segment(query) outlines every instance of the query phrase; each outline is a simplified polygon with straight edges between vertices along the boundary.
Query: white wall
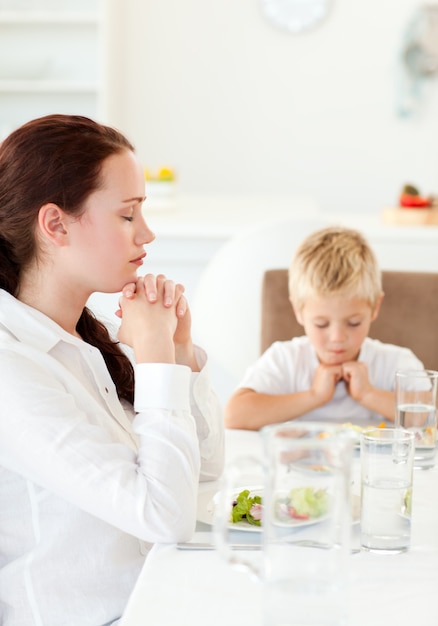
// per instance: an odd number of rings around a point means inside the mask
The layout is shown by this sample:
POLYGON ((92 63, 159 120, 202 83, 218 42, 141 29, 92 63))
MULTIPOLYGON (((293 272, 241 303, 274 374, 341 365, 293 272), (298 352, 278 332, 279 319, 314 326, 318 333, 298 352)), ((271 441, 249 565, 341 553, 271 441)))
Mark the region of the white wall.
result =
POLYGON ((131 136, 144 163, 153 168, 166 163, 178 169, 180 190, 192 194, 216 194, 309 195, 315 198, 323 211, 376 213, 394 203, 404 182, 414 183, 425 193, 438 193, 438 79, 431 81, 423 109, 417 117, 405 121, 396 116, 397 75, 404 30, 420 2, 403 0, 335 0, 328 20, 311 33, 294 36, 278 31, 262 18, 258 0, 108 0, 113 9, 110 90, 107 119, 131 136))

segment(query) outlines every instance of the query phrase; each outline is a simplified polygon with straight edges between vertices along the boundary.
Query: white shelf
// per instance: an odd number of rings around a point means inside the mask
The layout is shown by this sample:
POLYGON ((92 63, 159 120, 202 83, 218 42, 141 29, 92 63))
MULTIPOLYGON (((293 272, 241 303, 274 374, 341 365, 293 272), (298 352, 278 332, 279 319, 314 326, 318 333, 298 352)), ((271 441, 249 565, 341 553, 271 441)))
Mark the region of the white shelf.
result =
POLYGON ((98 93, 98 86, 95 84, 76 81, 56 80, 0 80, 0 93, 19 94, 29 93, 42 94, 49 93, 72 94, 76 93, 80 94, 93 93, 98 93))
POLYGON ((51 11, 43 12, 5 11, 0 11, 0 26, 12 24, 24 25, 33 24, 37 25, 56 24, 75 24, 82 25, 98 23, 98 16, 92 13, 78 12, 57 12, 51 11))
POLYGON ((103 48, 106 44, 105 31, 107 0, 0 0, 0 141, 12 129, 34 118, 51 113, 74 113, 96 118, 100 118, 103 99, 103 78, 105 72, 101 65, 106 57, 103 48))

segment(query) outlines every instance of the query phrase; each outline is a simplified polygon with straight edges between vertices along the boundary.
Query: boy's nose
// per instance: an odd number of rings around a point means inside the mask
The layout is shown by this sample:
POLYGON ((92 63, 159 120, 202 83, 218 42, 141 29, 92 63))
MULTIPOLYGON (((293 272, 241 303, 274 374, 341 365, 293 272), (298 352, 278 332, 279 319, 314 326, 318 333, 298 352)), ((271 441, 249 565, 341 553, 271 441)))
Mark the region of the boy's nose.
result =
POLYGON ((346 337, 345 330, 339 325, 333 325, 330 330, 330 340, 333 342, 340 342, 345 340, 345 335, 346 337))

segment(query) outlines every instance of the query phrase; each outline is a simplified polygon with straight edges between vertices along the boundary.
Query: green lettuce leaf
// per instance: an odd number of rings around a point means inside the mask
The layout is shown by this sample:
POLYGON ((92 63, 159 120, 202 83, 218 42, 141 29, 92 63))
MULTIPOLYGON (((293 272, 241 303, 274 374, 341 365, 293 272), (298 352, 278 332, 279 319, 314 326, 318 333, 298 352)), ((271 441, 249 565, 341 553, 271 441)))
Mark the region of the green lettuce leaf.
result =
POLYGON ((262 505, 262 497, 257 495, 251 496, 249 490, 244 490, 239 493, 232 508, 231 517, 232 522, 235 523, 245 520, 249 523, 257 526, 261 526, 261 521, 254 518, 251 513, 251 509, 255 504, 262 505))
POLYGON ((311 518, 319 517, 327 512, 328 508, 328 495, 325 489, 320 489, 316 490, 309 487, 301 487, 299 488, 292 489, 289 495, 289 504, 297 516, 311 518))

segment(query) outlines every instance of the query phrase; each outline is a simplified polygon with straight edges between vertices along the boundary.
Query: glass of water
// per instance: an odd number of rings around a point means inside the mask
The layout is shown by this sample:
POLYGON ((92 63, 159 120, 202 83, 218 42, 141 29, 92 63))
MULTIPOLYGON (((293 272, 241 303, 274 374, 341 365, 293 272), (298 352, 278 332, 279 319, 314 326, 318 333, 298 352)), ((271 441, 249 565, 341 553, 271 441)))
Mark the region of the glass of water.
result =
POLYGON ((397 370, 395 377, 396 408, 395 425, 413 432, 415 437, 414 468, 427 469, 434 467, 435 463, 437 430, 437 402, 438 372, 431 370, 397 370))
POLYGON ((350 543, 352 531, 351 500, 351 474, 354 440, 349 433, 340 433, 325 424, 300 422, 296 424, 278 424, 262 428, 263 453, 256 456, 237 456, 229 463, 223 475, 215 509, 215 540, 221 556, 234 567, 245 569, 261 581, 263 626, 340 626, 347 623, 349 603, 347 593, 349 570, 350 543), (243 530, 261 532, 262 550, 254 553, 231 549, 237 533, 244 536, 243 530))
POLYGON ((361 545, 364 550, 382 553, 393 553, 404 552, 409 549, 411 532, 412 488, 414 448, 414 433, 401 428, 367 428, 361 434, 361 545))

